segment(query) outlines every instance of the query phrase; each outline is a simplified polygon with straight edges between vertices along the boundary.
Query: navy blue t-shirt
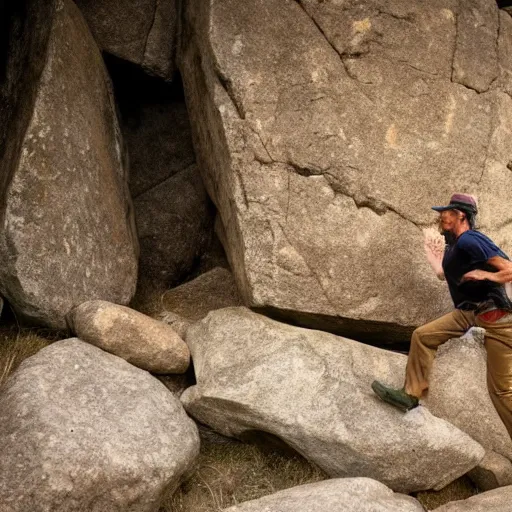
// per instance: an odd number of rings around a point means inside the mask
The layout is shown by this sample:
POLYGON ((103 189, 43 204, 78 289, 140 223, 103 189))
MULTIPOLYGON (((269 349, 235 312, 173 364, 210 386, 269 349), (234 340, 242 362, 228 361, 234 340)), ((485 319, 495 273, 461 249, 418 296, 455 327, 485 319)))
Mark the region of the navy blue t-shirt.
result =
POLYGON ((493 300, 498 308, 508 309, 510 306, 503 285, 486 280, 461 282, 462 276, 472 270, 478 269, 496 273, 497 269, 486 263, 491 258, 497 256, 508 259, 507 255, 487 236, 475 230, 468 230, 460 235, 454 244, 446 246, 445 253, 442 264, 444 273, 456 309, 475 309, 478 303, 493 300))

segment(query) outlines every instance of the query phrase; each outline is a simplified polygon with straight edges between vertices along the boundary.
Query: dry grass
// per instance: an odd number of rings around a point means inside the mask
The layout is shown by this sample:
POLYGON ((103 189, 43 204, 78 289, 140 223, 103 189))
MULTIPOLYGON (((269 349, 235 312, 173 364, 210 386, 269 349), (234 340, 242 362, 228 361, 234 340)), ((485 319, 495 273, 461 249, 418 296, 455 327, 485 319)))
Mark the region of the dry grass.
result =
POLYGON ((42 348, 63 337, 61 333, 45 329, 41 329, 19 328, 15 326, 4 326, 0 328, 0 388, 4 384, 8 377, 19 365, 23 360, 38 352, 42 348))
MULTIPOLYGON (((201 450, 197 467, 191 478, 181 485, 174 495, 167 500, 161 508, 159 512, 218 512, 232 505, 266 496, 281 490, 308 483, 316 482, 329 478, 326 474, 299 456, 288 455, 280 452, 264 452, 255 445, 233 442, 221 444, 202 439, 201 450)), ((479 492, 468 477, 464 476, 453 482, 440 491, 424 491, 413 494, 427 510, 432 510, 448 502, 465 499, 479 492)))
POLYGON ((241 502, 259 498, 290 487, 322 480, 328 478, 323 472, 306 461, 303 457, 274 452, 264 453, 258 446, 236 442, 213 443, 203 439, 198 464, 195 472, 161 508, 159 512, 216 512, 241 502))

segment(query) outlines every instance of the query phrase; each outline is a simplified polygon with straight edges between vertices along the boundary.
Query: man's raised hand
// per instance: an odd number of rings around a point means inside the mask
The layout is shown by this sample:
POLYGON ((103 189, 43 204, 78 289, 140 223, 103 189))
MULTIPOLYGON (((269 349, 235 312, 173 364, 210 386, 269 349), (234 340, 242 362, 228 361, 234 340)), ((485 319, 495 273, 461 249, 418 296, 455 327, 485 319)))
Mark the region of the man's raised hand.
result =
POLYGON ((445 239, 436 229, 432 228, 423 228, 424 238, 424 247, 427 259, 439 279, 444 279, 444 273, 442 267, 442 261, 444 256, 445 246, 445 239))

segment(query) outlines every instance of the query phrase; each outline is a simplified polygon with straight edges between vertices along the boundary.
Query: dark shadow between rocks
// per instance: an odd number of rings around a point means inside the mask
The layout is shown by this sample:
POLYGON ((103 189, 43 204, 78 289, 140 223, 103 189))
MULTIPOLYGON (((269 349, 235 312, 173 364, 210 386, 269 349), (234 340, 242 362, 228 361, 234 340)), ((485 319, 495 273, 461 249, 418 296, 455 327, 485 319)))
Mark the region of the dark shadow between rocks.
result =
MULTIPOLYGON (((121 129, 129 157, 130 176, 129 185, 134 204, 140 248, 140 261, 138 287, 134 304, 156 301, 167 290, 182 283, 196 273, 196 269, 205 267, 205 254, 217 251, 213 230, 214 219, 216 211, 205 190, 196 161, 189 118, 180 75, 176 72, 172 84, 160 78, 148 75, 139 66, 104 52, 105 62, 111 77, 119 112, 121 129)), ((207 260, 215 260, 218 256, 214 255, 207 260)))
POLYGON ((255 445, 265 454, 278 453, 288 457, 293 457, 306 460, 301 454, 291 447, 284 441, 276 435, 260 430, 247 430, 237 438, 242 442, 255 445))
POLYGON ((251 308, 256 312, 285 323, 305 328, 325 331, 370 345, 400 352, 408 352, 410 343, 410 337, 415 327, 403 326, 398 324, 384 323, 366 320, 357 320, 318 314, 314 314, 283 309, 267 306, 263 307, 251 308))

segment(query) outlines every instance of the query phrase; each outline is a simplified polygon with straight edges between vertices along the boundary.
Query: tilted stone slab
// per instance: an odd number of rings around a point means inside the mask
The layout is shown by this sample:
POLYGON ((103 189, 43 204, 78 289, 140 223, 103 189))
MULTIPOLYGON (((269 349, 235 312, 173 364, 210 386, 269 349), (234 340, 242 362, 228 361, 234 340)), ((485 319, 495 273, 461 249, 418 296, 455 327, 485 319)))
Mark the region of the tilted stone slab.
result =
POLYGON ((198 321, 205 317, 209 311, 222 308, 242 305, 232 274, 228 269, 220 267, 216 267, 200 275, 196 278, 166 292, 162 298, 162 305, 164 309, 177 314, 191 321, 198 321))
POLYGON ((54 343, 25 361, 10 377, 0 393, 0 500, 2 512, 34 512, 51 510, 55 512, 157 512, 164 493, 177 486, 182 475, 190 470, 199 451, 199 438, 196 426, 187 416, 179 401, 154 377, 119 358, 77 339, 70 339, 54 343))
MULTIPOLYGON (((45 61, 44 68, 25 78, 32 80, 31 89, 22 95, 17 116, 26 120, 27 125, 9 133, 8 152, 4 154, 1 162, 0 199, 0 291, 20 316, 57 328, 65 328, 65 316, 71 308, 89 299, 101 299, 124 304, 129 302, 135 291, 137 272, 138 244, 134 226, 133 209, 127 186, 127 168, 110 82, 99 51, 78 9, 70 0, 53 0, 47 3, 35 2, 22 24, 21 39, 34 37, 33 32, 46 32, 47 43, 11 56, 9 70, 36 59, 45 61)), ((14 92, 8 90, 8 80, 2 92, 8 92, 7 112, 14 92)))
POLYGON ((306 325, 383 342, 392 337, 406 339, 412 328, 451 310, 446 284, 435 279, 424 257, 421 229, 436 220, 430 206, 445 203, 455 190, 478 194, 481 228, 510 253, 512 175, 507 167, 512 155, 512 100, 510 96, 512 27, 505 13, 499 14, 496 2, 475 0, 464 6, 452 0, 386 2, 379 0, 352 3, 317 0, 260 0, 236 1, 191 0, 185 3, 182 51, 179 58, 200 167, 209 193, 219 210, 225 236, 223 241, 239 288, 247 305, 276 311, 306 325))
POLYGON ((379 400, 369 386, 375 378, 399 387, 404 375, 406 359, 404 355, 390 352, 326 333, 294 327, 274 321, 243 308, 227 308, 209 313, 206 318, 187 329, 186 340, 193 358, 197 384, 184 392, 181 399, 189 413, 222 434, 242 438, 254 431, 262 431, 276 436, 328 473, 332 477, 365 476, 379 481, 396 491, 403 492, 442 487, 477 465, 486 452, 478 443, 449 423, 433 416, 421 406, 405 414, 379 400))
POLYGON ((281 491, 259 499, 250 501, 225 509, 228 512, 323 512, 327 511, 334 512, 423 512, 424 508, 416 499, 400 494, 396 494, 384 485, 376 481, 366 478, 349 478, 345 479, 333 479, 321 482, 304 485, 281 491))
POLYGON ((439 347, 432 368, 426 405, 433 414, 448 421, 468 434, 490 452, 484 460, 483 467, 470 473, 482 489, 494 488, 498 485, 512 485, 512 441, 489 396, 486 380, 487 371, 486 364, 487 357, 484 345, 484 329, 473 328, 463 336, 450 340, 439 347), (493 474, 495 478, 489 478, 489 473, 493 474), (492 452, 499 455, 493 457, 492 452))

